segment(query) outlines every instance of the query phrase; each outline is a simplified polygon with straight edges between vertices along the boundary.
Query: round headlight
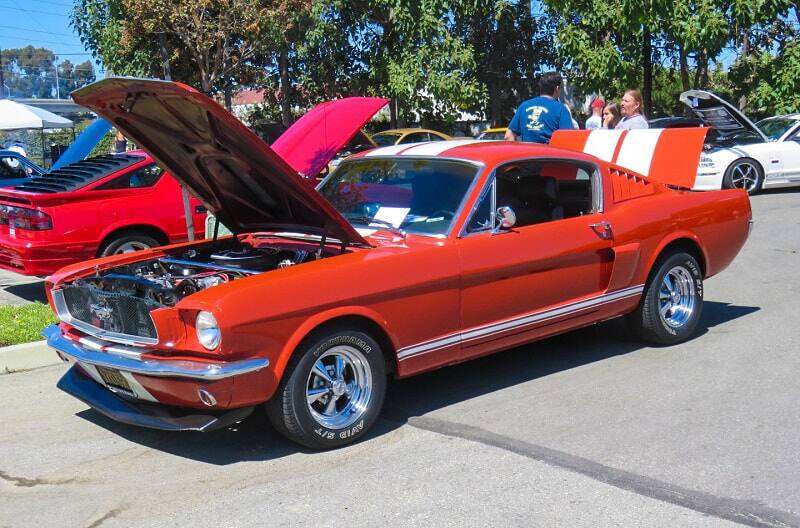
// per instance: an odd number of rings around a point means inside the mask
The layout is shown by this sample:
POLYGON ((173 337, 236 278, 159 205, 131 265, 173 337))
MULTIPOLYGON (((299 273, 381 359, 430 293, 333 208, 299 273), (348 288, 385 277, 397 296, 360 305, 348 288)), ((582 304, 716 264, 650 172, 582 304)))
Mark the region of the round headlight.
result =
POLYGON ((202 311, 198 313, 196 321, 196 330, 198 340, 202 346, 209 350, 212 350, 218 347, 221 341, 221 335, 218 324, 214 316, 210 312, 202 311))

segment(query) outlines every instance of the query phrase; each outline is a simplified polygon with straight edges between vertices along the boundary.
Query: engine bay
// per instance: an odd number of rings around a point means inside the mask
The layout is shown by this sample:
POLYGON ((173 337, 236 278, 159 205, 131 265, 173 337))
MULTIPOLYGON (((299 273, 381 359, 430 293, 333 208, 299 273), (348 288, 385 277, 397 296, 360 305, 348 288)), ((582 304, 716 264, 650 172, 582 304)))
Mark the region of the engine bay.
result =
POLYGON ((188 295, 235 280, 277 269, 281 269, 326 257, 319 245, 290 243, 285 244, 275 243, 253 244, 234 239, 225 243, 213 242, 171 253, 161 257, 115 267, 74 281, 72 287, 86 287, 116 296, 124 296, 142 299, 153 306, 172 306, 188 295))

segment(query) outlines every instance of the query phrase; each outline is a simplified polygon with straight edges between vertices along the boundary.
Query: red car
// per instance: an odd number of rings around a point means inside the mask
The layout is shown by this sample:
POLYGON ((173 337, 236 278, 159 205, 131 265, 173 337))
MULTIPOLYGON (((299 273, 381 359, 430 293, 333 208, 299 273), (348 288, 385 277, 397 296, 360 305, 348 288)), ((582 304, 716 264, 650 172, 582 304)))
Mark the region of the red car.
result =
MULTIPOLYGON (((26 275, 47 275, 68 264, 102 256, 132 251, 187 240, 187 230, 180 187, 176 180, 158 166, 148 154, 142 151, 133 151, 126 154, 101 156, 73 163, 8 189, 0 189, 0 267, 26 275)), ((205 210, 197 200, 191 200, 196 237, 203 238, 205 210)))
MULTIPOLYGON (((691 338, 701 316, 704 280, 725 269, 744 245, 752 222, 748 194, 738 189, 698 193, 689 191, 703 143, 703 129, 555 135, 553 139, 574 149, 513 142, 457 141, 391 146, 359 154, 343 162, 315 191, 281 158, 221 107, 202 94, 169 82, 108 78, 76 91, 73 98, 117 125, 189 187, 233 232, 233 236, 118 255, 68 267, 49 277, 48 296, 61 322, 44 330, 49 343, 71 367, 58 386, 114 420, 141 426, 174 430, 209 430, 235 423, 263 404, 276 429, 296 442, 317 449, 337 447, 362 437, 381 413, 388 375, 404 377, 446 366, 618 316, 626 316, 642 339, 667 346, 691 338)), ((353 133, 329 123, 331 137, 353 133)))

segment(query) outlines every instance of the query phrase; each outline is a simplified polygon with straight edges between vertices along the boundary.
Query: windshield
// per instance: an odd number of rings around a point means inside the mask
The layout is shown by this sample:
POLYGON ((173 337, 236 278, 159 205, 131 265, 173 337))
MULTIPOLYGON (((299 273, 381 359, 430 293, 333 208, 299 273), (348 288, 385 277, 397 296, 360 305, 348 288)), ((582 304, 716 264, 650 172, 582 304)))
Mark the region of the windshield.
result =
POLYGON ((412 233, 443 236, 448 233, 469 188, 478 172, 479 168, 466 162, 438 159, 412 159, 404 158, 380 159, 361 158, 343 163, 333 175, 320 186, 319 191, 354 227, 366 229, 393 228, 412 233))
POLYGON ((793 126, 798 122, 787 118, 769 118, 760 121, 755 124, 762 131, 769 141, 776 141, 781 137, 793 126))
POLYGON ((400 137, 400 134, 390 133, 380 133, 373 135, 372 140, 380 147, 394 145, 400 137))
POLYGON ((479 135, 478 139, 483 140, 503 140, 505 137, 505 131, 486 131, 479 135))

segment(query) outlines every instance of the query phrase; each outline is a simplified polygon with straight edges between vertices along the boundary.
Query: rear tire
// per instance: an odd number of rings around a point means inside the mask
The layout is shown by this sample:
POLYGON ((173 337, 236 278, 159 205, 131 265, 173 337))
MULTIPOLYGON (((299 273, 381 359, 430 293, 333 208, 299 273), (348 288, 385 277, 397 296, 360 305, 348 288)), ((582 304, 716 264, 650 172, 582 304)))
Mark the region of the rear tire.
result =
POLYGON ((754 160, 749 158, 742 158, 734 161, 728 168, 725 173, 723 180, 723 188, 729 189, 736 188, 740 188, 746 190, 750 196, 758 193, 761 189, 763 184, 764 174, 760 164, 754 160))
POLYGON ((703 283, 701 270, 695 258, 686 252, 676 252, 659 259, 646 285, 638 308, 628 316, 628 322, 634 332, 643 340, 658 345, 672 345, 686 340, 693 334, 699 321, 702 310, 703 296, 703 283))
POLYGON ((98 256, 102 257, 156 247, 162 245, 159 241, 150 236, 140 232, 130 232, 111 239, 105 242, 98 252, 98 256))
POLYGON ((386 389, 386 374, 383 354, 377 342, 366 333, 356 330, 335 330, 311 339, 297 350, 274 396, 266 404, 267 415, 275 428, 290 440, 313 449, 333 449, 360 439, 375 422, 382 407, 386 389))

